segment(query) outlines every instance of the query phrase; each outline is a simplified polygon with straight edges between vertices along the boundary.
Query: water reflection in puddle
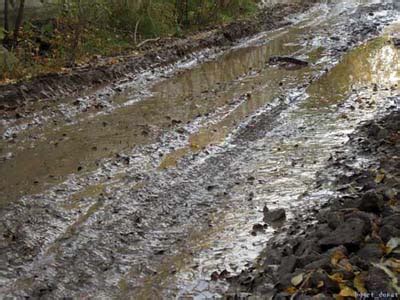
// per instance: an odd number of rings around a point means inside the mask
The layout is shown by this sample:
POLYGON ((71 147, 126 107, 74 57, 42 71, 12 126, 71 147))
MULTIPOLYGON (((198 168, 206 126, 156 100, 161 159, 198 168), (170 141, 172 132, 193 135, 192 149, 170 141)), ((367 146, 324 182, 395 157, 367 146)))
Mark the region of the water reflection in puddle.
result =
POLYGON ((252 264, 263 247, 263 243, 270 238, 276 228, 269 226, 264 234, 250 235, 253 225, 262 222, 262 209, 265 203, 271 208, 284 207, 287 211, 289 220, 294 216, 292 212, 302 211, 324 200, 331 193, 329 189, 312 192, 316 173, 323 168, 330 155, 346 141, 348 136, 361 121, 371 119, 376 112, 392 103, 383 103, 382 99, 399 92, 400 74, 399 52, 389 43, 387 36, 374 40, 350 52, 337 66, 307 89, 306 96, 298 105, 292 107, 281 115, 280 120, 281 125, 269 132, 265 132, 265 136, 243 150, 242 154, 234 160, 233 169, 237 169, 254 178, 254 184, 249 187, 239 186, 230 191, 230 196, 224 208, 215 214, 213 228, 206 232, 200 233, 193 239, 188 239, 187 246, 193 253, 182 252, 167 262, 169 266, 178 266, 174 280, 169 275, 164 278, 162 272, 145 286, 142 296, 146 298, 154 292, 166 297, 176 297, 180 299, 208 299, 221 296, 225 289, 224 281, 211 281, 211 273, 227 271, 232 274, 252 264), (249 192, 255 194, 251 202, 245 201, 249 192), (379 94, 375 86, 379 87, 379 94))
MULTIPOLYGON (((248 114, 273 98, 280 91, 279 83, 288 76, 286 71, 266 68, 268 57, 277 53, 282 55, 293 53, 301 48, 299 46, 285 45, 290 41, 295 41, 302 34, 306 33, 307 29, 292 28, 269 36, 266 46, 252 46, 231 51, 214 61, 207 62, 192 69, 184 70, 174 78, 157 83, 152 89, 152 96, 146 99, 118 109, 109 114, 92 118, 83 119, 74 124, 61 126, 54 124, 48 124, 38 132, 25 132, 18 143, 10 143, 4 140, 0 141, 1 157, 11 153, 11 158, 3 161, 0 167, 0 176, 7 177, 7 181, 0 182, 0 205, 4 205, 26 195, 37 193, 65 179, 68 174, 74 173, 78 170, 90 171, 96 168, 100 159, 113 156, 117 153, 131 149, 136 146, 154 143, 165 132, 199 119, 193 130, 198 131, 197 135, 203 136, 216 128, 227 126, 217 142, 245 115, 244 110, 248 109, 248 114), (251 100, 232 111, 231 101, 265 81, 269 82, 270 97, 266 99, 251 100), (222 120, 223 124, 211 126, 207 130, 202 123, 202 118, 209 122, 209 114, 219 109, 219 119, 210 121, 216 123, 222 120)), ((192 136, 194 148, 206 146, 208 142, 202 144, 196 136, 192 136)), ((174 165, 173 161, 162 165, 174 165)), ((128 102, 131 96, 126 94, 128 102)), ((180 149, 180 153, 186 152, 180 149)))

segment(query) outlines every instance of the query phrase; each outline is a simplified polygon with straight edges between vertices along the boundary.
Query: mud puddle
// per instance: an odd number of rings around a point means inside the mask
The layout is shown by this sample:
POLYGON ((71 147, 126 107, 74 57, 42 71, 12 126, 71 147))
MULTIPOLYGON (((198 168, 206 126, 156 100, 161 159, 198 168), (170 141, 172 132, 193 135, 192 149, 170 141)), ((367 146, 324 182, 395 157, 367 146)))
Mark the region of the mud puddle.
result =
POLYGON ((235 168, 247 173, 248 187, 234 188, 225 208, 218 212, 213 218, 213 229, 204 232, 203 237, 195 236, 195 247, 191 246, 192 240, 187 240, 187 246, 195 253, 186 254, 186 262, 182 267, 182 252, 174 259, 168 261, 168 266, 175 265, 180 269, 173 279, 161 271, 160 276, 152 280, 144 287, 142 297, 147 298, 158 296, 162 298, 174 297, 188 299, 208 299, 222 297, 227 286, 224 278, 251 266, 265 245, 265 241, 272 237, 274 232, 282 226, 288 226, 294 216, 324 202, 334 192, 329 189, 316 189, 315 175, 323 169, 331 155, 347 141, 349 135, 360 122, 373 119, 375 114, 399 104, 391 101, 384 103, 379 100, 400 94, 400 76, 399 51, 389 44, 390 39, 386 36, 374 40, 352 51, 344 57, 342 61, 327 74, 307 88, 298 104, 294 105, 280 116, 279 126, 267 133, 235 160, 235 168), (262 211, 265 204, 271 209, 285 208, 287 216, 287 223, 270 225, 259 232, 252 233, 255 224, 264 224, 262 211), (222 280, 217 280, 220 275, 222 280))
POLYGON ((331 152, 338 149, 359 121, 371 118, 385 103, 379 103, 380 92, 375 94, 376 86, 388 88, 384 93, 395 93, 398 80, 398 64, 388 62, 398 61, 398 52, 383 37, 372 41, 345 55, 345 51, 368 37, 368 30, 360 34, 354 31, 375 28, 394 19, 394 13, 387 12, 378 17, 361 14, 354 16, 354 8, 321 5, 298 24, 270 33, 260 35, 247 44, 235 48, 212 61, 194 67, 155 84, 142 102, 133 95, 114 100, 121 104, 128 103, 107 114, 78 118, 73 124, 58 126, 49 125, 38 131, 36 139, 2 144, 3 153, 12 155, 1 166, 1 176, 8 180, 1 183, 2 209, 1 214, 2 246, 1 294, 19 296, 130 298, 212 297, 221 295, 226 288, 224 282, 209 280, 214 271, 235 273, 252 262, 277 227, 271 226, 255 236, 250 235, 254 224, 262 222, 262 206, 285 207, 289 221, 294 211, 306 208, 329 192, 311 193, 316 172, 323 168, 331 152), (311 63, 308 67, 292 70, 268 65, 269 56, 278 55, 294 55, 311 63), (48 179, 49 174, 54 176, 54 182, 48 179))
MULTIPOLYGON (((295 27, 282 30, 268 36, 265 46, 249 46, 231 51, 214 61, 208 62, 191 69, 183 69, 173 78, 156 83, 150 90, 141 93, 150 95, 143 100, 141 94, 135 93, 135 86, 113 100, 116 106, 111 113, 92 115, 89 111, 84 115, 71 120, 72 124, 59 124, 55 121, 46 124, 41 128, 27 129, 13 134, 17 139, 8 140, 4 139, 0 142, 1 156, 3 160, 0 169, 0 175, 8 178, 0 184, 0 197, 2 205, 29 194, 34 194, 64 180, 68 174, 96 169, 100 160, 134 148, 135 146, 155 143, 166 132, 176 130, 183 135, 194 132, 190 139, 191 148, 205 148, 213 139, 217 143, 223 139, 233 126, 238 124, 241 119, 278 95, 286 86, 281 86, 289 75, 295 77, 307 72, 302 71, 290 73, 284 70, 267 68, 268 57, 277 53, 287 55, 296 53, 305 54, 314 48, 303 48, 295 42, 309 29, 295 27), (258 88, 262 82, 267 82, 271 93, 268 99, 253 97, 248 102, 245 95, 258 88), (205 141, 204 137, 215 130, 216 132, 205 141), (218 132, 221 128, 224 133, 218 132)), ((162 167, 174 164, 173 159, 167 158, 162 167)), ((76 106, 85 104, 81 101, 77 101, 76 106)), ((182 154, 189 151, 179 150, 182 154)))

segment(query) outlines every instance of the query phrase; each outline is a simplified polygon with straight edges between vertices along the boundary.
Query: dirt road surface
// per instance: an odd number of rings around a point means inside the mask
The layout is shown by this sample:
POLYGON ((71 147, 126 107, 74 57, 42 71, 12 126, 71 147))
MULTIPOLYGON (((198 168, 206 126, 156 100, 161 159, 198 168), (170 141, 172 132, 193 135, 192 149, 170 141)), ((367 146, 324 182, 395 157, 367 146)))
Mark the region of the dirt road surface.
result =
POLYGON ((388 111, 399 108, 400 52, 391 42, 391 36, 399 31, 399 12, 390 3, 375 1, 331 1, 313 6, 308 12, 288 17, 285 27, 246 38, 227 50, 210 54, 205 50, 172 66, 146 72, 111 87, 117 93, 107 93, 110 86, 94 93, 99 96, 28 103, 25 117, 1 119, 0 165, 0 293, 2 297, 58 299, 157 299, 222 297, 228 288, 228 282, 212 280, 212 273, 225 271, 233 275, 250 266, 276 231, 289 226, 298 214, 306 214, 335 191, 329 187, 321 189, 314 178, 325 168, 332 153, 339 151, 358 125, 388 111), (254 225, 262 223, 264 206, 286 210, 286 220, 256 232, 254 225), (272 56, 292 57, 309 63, 300 65, 288 63, 270 64, 272 56))

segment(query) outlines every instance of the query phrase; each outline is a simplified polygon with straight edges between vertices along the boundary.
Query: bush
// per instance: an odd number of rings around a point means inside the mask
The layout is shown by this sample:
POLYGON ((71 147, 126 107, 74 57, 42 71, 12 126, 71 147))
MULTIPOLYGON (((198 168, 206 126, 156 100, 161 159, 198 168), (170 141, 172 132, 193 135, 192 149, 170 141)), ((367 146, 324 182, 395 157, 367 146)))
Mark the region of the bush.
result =
POLYGON ((40 19, 26 20, 20 34, 17 48, 12 50, 18 59, 16 65, 3 63, 0 78, 10 77, 21 77, 33 75, 39 72, 48 72, 88 60, 95 55, 112 55, 132 50, 137 44, 146 39, 163 36, 176 35, 202 27, 233 19, 239 16, 254 12, 256 5, 255 0, 58 0, 58 7, 51 6, 54 17, 46 20, 40 19))

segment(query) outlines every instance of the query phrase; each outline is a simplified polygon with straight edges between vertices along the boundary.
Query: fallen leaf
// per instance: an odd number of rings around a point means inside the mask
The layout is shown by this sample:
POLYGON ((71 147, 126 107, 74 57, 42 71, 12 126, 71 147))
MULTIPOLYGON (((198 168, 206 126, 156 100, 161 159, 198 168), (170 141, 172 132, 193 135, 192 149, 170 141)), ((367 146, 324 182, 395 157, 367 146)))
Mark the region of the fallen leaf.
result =
POLYGON ((295 276, 291 279, 291 282, 293 286, 297 286, 301 284, 303 282, 304 278, 304 273, 301 273, 295 276))
POLYGON ((361 274, 357 274, 359 275, 356 275, 353 281, 354 286, 360 294, 361 293, 366 293, 367 291, 364 285, 364 280, 361 274))
POLYGON ((331 257, 331 264, 335 267, 337 266, 340 260, 346 258, 346 255, 339 249, 335 251, 334 251, 331 257))
POLYGON ((339 273, 336 273, 332 275, 328 275, 329 278, 334 281, 338 283, 342 283, 344 282, 343 277, 343 275, 339 273))
POLYGON ((338 265, 341 269, 347 270, 345 271, 351 272, 353 271, 353 267, 350 263, 348 259, 341 259, 338 265))
POLYGON ((397 293, 400 293, 400 288, 398 285, 398 280, 396 274, 393 273, 385 264, 377 263, 373 263, 372 265, 378 268, 379 268, 385 272, 391 279, 391 286, 395 289, 397 293))
POLYGON ((390 268, 396 272, 400 273, 400 260, 398 259, 391 258, 391 259, 386 260, 384 263, 384 265, 390 268))
POLYGON ((375 182, 378 184, 382 182, 384 180, 385 176, 386 175, 382 173, 378 173, 380 174, 377 174, 375 178, 375 182))
POLYGON ((400 238, 391 238, 386 245, 386 254, 389 254, 394 250, 400 246, 400 238))
POLYGON ((297 291, 298 290, 294 287, 288 287, 290 288, 286 288, 284 291, 289 294, 292 295, 296 293, 297 291))
POLYGON ((339 296, 346 297, 351 297, 355 298, 356 296, 356 292, 351 288, 345 285, 341 284, 340 287, 340 291, 339 296))

